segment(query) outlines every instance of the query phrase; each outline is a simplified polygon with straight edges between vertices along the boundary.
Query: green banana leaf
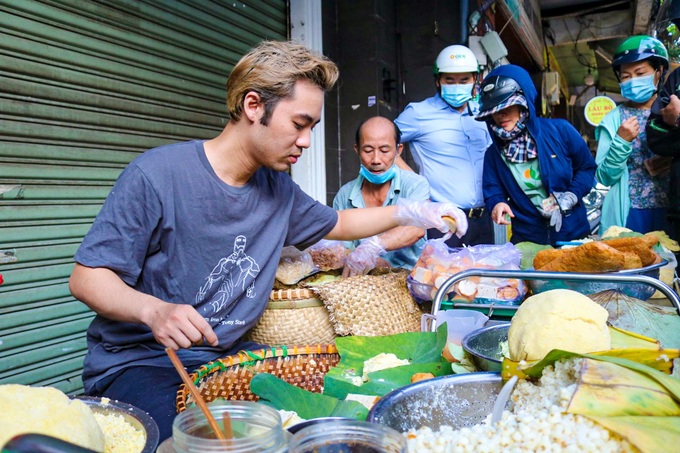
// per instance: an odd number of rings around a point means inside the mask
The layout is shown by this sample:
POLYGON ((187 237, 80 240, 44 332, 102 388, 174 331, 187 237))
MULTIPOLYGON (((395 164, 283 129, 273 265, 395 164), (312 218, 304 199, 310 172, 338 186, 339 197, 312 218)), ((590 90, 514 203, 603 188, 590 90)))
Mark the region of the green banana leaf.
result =
POLYGON ((666 453, 674 450, 673 445, 677 446, 680 445, 680 417, 625 416, 619 417, 607 417, 589 416, 585 416, 598 424, 626 439, 643 453, 666 453))
MULTIPOLYGON (((580 414, 603 426, 620 437, 627 440, 644 453, 658 453, 672 451, 675 446, 680 445, 680 416, 665 414, 674 413, 673 404, 680 405, 680 380, 648 366, 625 358, 602 355, 580 354, 558 350, 553 350, 540 362, 524 371, 528 376, 538 378, 545 367, 559 360, 575 357, 581 357, 622 367, 629 371, 611 370, 599 374, 603 384, 601 389, 604 393, 609 386, 610 390, 608 395, 598 391, 597 385, 593 386, 580 396, 579 401, 572 401, 567 411, 580 414), (644 379, 638 379, 642 376, 649 379, 647 386, 650 392, 644 395, 635 391, 627 393, 620 384, 615 389, 616 381, 623 379, 623 373, 636 373, 635 380, 644 387, 644 379), (658 415, 625 415, 609 416, 594 413, 600 410, 605 413, 614 413, 611 407, 602 411, 602 404, 617 406, 622 414, 632 407, 643 407, 647 414, 656 410, 658 415), (658 404, 654 401, 659 392, 664 392, 663 400, 658 404), (635 399, 630 406, 627 398, 635 399), (592 399, 600 399, 599 404, 592 399)), ((577 393, 582 389, 580 385, 577 393)))
POLYGON ((250 385, 251 391, 261 399, 258 401, 279 410, 295 411, 302 419, 308 419, 324 417, 343 417, 361 420, 365 420, 368 414, 368 408, 355 401, 345 401, 326 395, 311 392, 290 384, 269 373, 258 373, 252 379, 250 385))
POLYGON ((342 399, 349 393, 382 396, 397 388, 410 384, 411 377, 416 373, 431 373, 437 377, 452 373, 450 365, 441 355, 446 344, 447 334, 445 323, 434 332, 410 332, 385 336, 358 336, 340 337, 335 340, 341 359, 337 366, 330 369, 324 380, 324 394, 342 399), (358 377, 362 376, 364 362, 381 353, 393 353, 400 359, 407 359, 411 364, 370 373, 368 382, 357 385, 358 377))
POLYGON ((567 412, 588 415, 607 417, 632 416, 680 416, 680 406, 663 386, 643 373, 612 363, 600 360, 584 359, 581 368, 581 373, 578 386, 567 408, 567 412))
POLYGON ((520 269, 523 270, 533 270, 533 261, 535 256, 539 251, 547 249, 552 249, 553 247, 549 245, 538 244, 536 243, 526 241, 515 244, 516 248, 521 252, 520 269))
POLYGON ((525 375, 534 378, 540 378, 545 367, 551 365, 560 360, 575 357, 587 358, 616 364, 643 374, 662 385, 676 401, 680 402, 680 379, 675 378, 655 369, 637 362, 620 357, 616 357, 604 355, 580 354, 556 349, 547 354, 545 358, 529 368, 522 370, 525 375))

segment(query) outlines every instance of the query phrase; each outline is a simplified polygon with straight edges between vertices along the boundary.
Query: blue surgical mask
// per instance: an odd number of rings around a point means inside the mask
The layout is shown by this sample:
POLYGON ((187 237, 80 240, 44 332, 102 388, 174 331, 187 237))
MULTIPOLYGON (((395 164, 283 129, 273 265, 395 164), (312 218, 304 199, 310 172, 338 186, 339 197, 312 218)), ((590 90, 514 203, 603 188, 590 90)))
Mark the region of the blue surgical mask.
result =
POLYGON ((460 107, 470 100, 472 99, 472 91, 475 84, 441 84, 441 96, 447 103, 455 108, 460 107))
POLYGON ((365 166, 361 165, 359 173, 361 176, 371 183, 378 185, 383 184, 390 180, 394 178, 396 172, 394 164, 389 169, 382 173, 377 174, 370 172, 365 166))
POLYGON ((620 83, 621 93, 624 97, 635 103, 643 103, 649 100, 653 96, 656 91, 656 87, 654 83, 654 74, 652 74, 647 76, 635 77, 620 83))

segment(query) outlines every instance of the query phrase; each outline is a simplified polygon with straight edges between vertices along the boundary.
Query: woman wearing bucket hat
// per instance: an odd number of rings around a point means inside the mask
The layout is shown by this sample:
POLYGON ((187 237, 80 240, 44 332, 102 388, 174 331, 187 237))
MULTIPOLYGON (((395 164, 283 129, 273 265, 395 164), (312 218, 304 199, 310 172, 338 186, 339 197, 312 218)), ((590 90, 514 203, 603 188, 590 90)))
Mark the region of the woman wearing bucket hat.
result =
POLYGON ((598 140, 596 177, 599 182, 611 187, 603 203, 600 234, 613 225, 625 227, 641 233, 666 229, 666 216, 668 205, 669 178, 668 173, 669 162, 654 156, 648 147, 645 127, 658 91, 668 69, 668 51, 658 39, 645 35, 637 35, 626 39, 616 50, 612 64, 613 70, 620 83, 621 93, 627 100, 606 115, 595 130, 595 136, 598 140))
POLYGON ((480 112, 476 119, 487 123, 493 142, 485 154, 483 181, 483 189, 486 207, 490 210, 493 221, 501 225, 510 223, 506 216, 512 219, 512 243, 530 241, 535 243, 555 245, 557 241, 568 241, 588 236, 589 230, 585 207, 580 201, 590 190, 593 184, 596 165, 585 142, 573 126, 565 120, 538 118, 535 107, 537 91, 528 73, 520 67, 513 65, 503 65, 490 72, 481 85, 480 112))

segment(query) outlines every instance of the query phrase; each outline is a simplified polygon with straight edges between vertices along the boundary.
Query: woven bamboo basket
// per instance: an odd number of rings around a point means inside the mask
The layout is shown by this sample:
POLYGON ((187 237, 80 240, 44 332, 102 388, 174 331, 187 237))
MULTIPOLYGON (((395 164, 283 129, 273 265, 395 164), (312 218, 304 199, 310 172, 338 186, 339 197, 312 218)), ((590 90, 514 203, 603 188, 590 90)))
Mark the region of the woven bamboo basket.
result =
MULTIPOLYGON (((256 373, 269 373, 291 384, 312 392, 321 393, 323 389, 324 378, 329 369, 339 363, 340 357, 334 344, 305 346, 281 347, 251 351, 243 351, 236 355, 228 356, 206 364, 189 375, 205 401, 210 402, 216 399, 257 401, 259 397, 250 391, 250 381, 256 373)), ((183 411, 194 402, 186 385, 181 384, 176 397, 176 407, 178 413, 183 411)))
POLYGON ((331 323, 328 311, 323 302, 312 292, 307 288, 298 289, 276 290, 272 291, 269 302, 265 311, 258 322, 248 333, 246 338, 260 344, 277 346, 282 345, 317 344, 332 344, 337 336, 331 323))

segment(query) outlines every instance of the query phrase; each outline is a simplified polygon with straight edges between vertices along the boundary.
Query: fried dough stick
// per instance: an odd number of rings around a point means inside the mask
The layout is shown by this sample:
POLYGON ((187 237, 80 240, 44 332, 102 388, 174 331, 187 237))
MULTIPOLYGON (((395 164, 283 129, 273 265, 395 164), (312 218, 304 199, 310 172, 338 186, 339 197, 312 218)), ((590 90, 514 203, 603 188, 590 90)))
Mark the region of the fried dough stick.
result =
POLYGON ((624 268, 625 260, 625 255, 621 252, 612 247, 601 242, 589 242, 577 247, 560 250, 564 252, 538 270, 544 271, 567 272, 576 272, 595 273, 617 271, 624 268))
POLYGON ((632 252, 639 256, 641 261, 640 267, 651 265, 656 261, 658 255, 651 248, 658 243, 658 237, 652 234, 648 234, 641 237, 625 237, 601 241, 604 243, 622 252, 632 252))
POLYGON ((534 258, 533 262, 533 266, 535 270, 542 270, 543 266, 544 266, 561 255, 565 251, 560 249, 544 249, 537 252, 534 258))

